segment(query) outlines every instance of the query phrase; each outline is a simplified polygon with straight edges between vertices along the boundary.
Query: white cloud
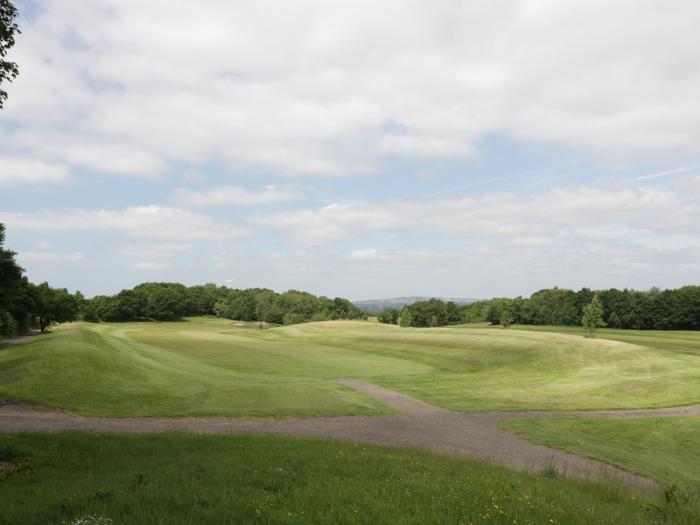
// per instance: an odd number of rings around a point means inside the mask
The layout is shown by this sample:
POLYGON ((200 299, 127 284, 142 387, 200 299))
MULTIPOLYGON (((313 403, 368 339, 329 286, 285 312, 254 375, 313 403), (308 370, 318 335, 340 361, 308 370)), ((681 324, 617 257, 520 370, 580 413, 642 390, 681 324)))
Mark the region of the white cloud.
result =
MULTIPOLYGON (((653 245, 655 236, 684 233, 694 236, 700 244, 697 226, 700 221, 700 207, 697 202, 686 199, 672 191, 638 186, 619 188, 580 186, 554 189, 540 194, 522 195, 505 193, 487 194, 476 197, 411 199, 357 204, 334 204, 317 209, 297 210, 251 216, 250 220, 255 224, 281 231, 289 238, 302 245, 325 245, 347 239, 360 238, 373 234, 388 234, 405 240, 452 239, 466 242, 470 239, 489 238, 510 238, 522 246, 528 245, 542 248, 556 245, 560 240, 582 236, 603 241, 635 239, 653 245)), ((372 251, 359 251, 354 255, 362 257, 377 256, 372 251)))
POLYGON ((670 9, 658 3, 627 0, 612 3, 601 0, 573 3, 550 0, 505 0, 462 3, 388 0, 384 2, 355 1, 239 2, 212 0, 173 9, 169 1, 101 0, 43 0, 37 7, 37 16, 23 20, 23 33, 12 53, 23 72, 12 86, 3 119, 10 123, 2 149, 25 149, 35 156, 52 155, 63 162, 111 172, 157 175, 178 162, 196 166, 214 157, 239 170, 255 169, 280 174, 336 175, 371 171, 381 155, 448 157, 473 155, 481 139, 497 132, 528 141, 553 143, 581 150, 614 165, 652 159, 665 163, 683 158, 695 163, 700 153, 700 76, 696 51, 700 46, 700 5, 692 0, 680 0, 670 9))
POLYGON ((191 190, 183 188, 176 189, 170 196, 170 200, 180 205, 188 207, 200 207, 230 205, 239 206, 251 206, 293 202, 301 199, 302 195, 299 190, 291 187, 285 187, 267 186, 260 190, 250 190, 236 186, 228 185, 224 186, 207 188, 202 190, 191 190))
POLYGON ((139 262, 130 266, 130 268, 139 271, 158 271, 169 270, 175 267, 170 264, 159 263, 155 262, 139 262))
POLYGON ((130 243, 121 246, 117 251, 120 255, 132 257, 153 259, 168 258, 173 258, 176 254, 188 252, 192 250, 192 244, 188 243, 156 243, 138 244, 130 243))
POLYGON ((76 262, 84 260, 85 256, 81 252, 63 253, 44 251, 21 251, 18 255, 19 262, 28 262, 32 263, 43 262, 51 262, 55 263, 62 262, 76 262))
POLYGON ((16 157, 9 157, 4 158, 0 157, 0 186, 6 185, 41 184, 55 184, 64 183, 70 180, 70 174, 66 167, 60 164, 54 164, 38 160, 16 157))
POLYGON ((430 136, 426 137, 403 135, 394 135, 390 134, 384 136, 378 143, 379 152, 404 156, 448 158, 451 157, 468 157, 475 154, 476 150, 468 140, 451 139, 434 137, 430 136))
POLYGON ((351 250, 349 254, 350 258, 356 260, 373 260, 377 259, 381 257, 376 249, 357 249, 355 250, 351 250))
POLYGON ((0 221, 6 224, 8 228, 23 230, 45 232, 94 232, 117 231, 134 238, 153 239, 167 241, 228 240, 246 235, 247 231, 235 225, 213 219, 207 216, 180 209, 152 205, 125 208, 121 210, 92 210, 42 211, 30 213, 0 212, 0 221))
POLYGON ((700 194, 700 175, 693 176, 686 177, 676 182, 673 186, 679 190, 691 193, 700 194))

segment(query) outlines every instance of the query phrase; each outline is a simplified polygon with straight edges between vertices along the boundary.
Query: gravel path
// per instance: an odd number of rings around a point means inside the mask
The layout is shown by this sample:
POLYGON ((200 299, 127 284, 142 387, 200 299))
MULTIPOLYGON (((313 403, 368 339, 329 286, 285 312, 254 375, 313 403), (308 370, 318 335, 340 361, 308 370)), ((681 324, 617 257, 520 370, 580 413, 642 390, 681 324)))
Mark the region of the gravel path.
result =
MULTIPOLYGON (((700 405, 654 409, 602 411, 514 412, 452 412, 360 380, 346 379, 338 382, 376 397, 397 411, 395 416, 355 416, 296 419, 199 417, 145 417, 113 418, 85 417, 69 412, 46 409, 0 400, 0 432, 40 431, 55 432, 72 430, 132 433, 179 431, 212 434, 254 434, 337 439, 346 441, 414 448, 450 455, 479 458, 513 468, 538 471, 553 467, 561 474, 594 479, 612 479, 625 484, 658 489, 659 482, 598 461, 533 443, 497 428, 497 422, 507 419, 563 417, 609 417, 626 419, 654 417, 700 416, 700 405)), ((0 348, 36 335, 32 333, 0 341, 0 348)))
POLYGON ((340 383, 375 396, 398 411, 395 416, 357 416, 301 419, 233 418, 202 418, 198 417, 164 418, 154 417, 108 418, 83 417, 72 413, 41 409, 19 404, 0 404, 0 432, 81 430, 112 432, 147 432, 180 431, 219 434, 257 434, 339 439, 347 441, 415 448, 451 455, 480 458, 514 468, 537 471, 553 466, 559 473, 595 479, 602 477, 615 479, 626 484, 653 488, 659 486, 656 481, 630 473, 607 464, 530 442, 497 428, 496 423, 502 419, 532 417, 552 417, 565 415, 615 417, 629 418, 636 417, 700 415, 700 406, 644 410, 580 412, 535 412, 519 413, 497 412, 453 412, 430 405, 407 396, 358 380, 344 380, 340 383))
POLYGON ((0 339, 0 349, 5 346, 8 346, 15 343, 37 335, 41 332, 33 331, 28 334, 12 337, 13 338, 0 339))

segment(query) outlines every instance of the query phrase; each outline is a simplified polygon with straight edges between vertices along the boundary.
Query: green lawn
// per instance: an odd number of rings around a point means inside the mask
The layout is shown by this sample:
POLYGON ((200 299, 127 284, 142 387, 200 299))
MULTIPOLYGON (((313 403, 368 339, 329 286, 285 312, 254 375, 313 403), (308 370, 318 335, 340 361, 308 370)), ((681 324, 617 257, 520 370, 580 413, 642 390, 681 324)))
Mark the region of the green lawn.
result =
POLYGON ((575 335, 510 329, 466 328, 406 329, 377 323, 344 321, 298 325, 261 330, 255 326, 211 318, 194 318, 180 322, 105 324, 74 323, 61 326, 48 335, 39 336, 0 350, 0 397, 73 410, 84 414, 121 416, 138 415, 311 416, 390 413, 389 409, 373 398, 334 382, 339 378, 358 378, 393 389, 453 410, 510 410, 656 407, 700 402, 700 355, 598 338, 588 339, 575 335))
MULTIPOLYGON (((674 331, 652 330, 636 330, 603 328, 596 330, 594 337, 619 341, 654 348, 689 354, 700 355, 700 331, 674 331)), ((552 332, 577 335, 584 335, 584 328, 577 326, 548 326, 526 325, 514 325, 511 329, 544 332, 552 332)), ((502 328, 489 326, 492 330, 502 328)))
POLYGON ((665 523, 697 524, 700 517, 697 505, 670 503, 611 484, 597 484, 512 471, 473 460, 464 460, 410 451, 332 442, 261 437, 228 437, 179 434, 127 435, 67 433, 0 435, 0 461, 11 461, 15 469, 0 471, 0 523, 29 525, 64 524, 116 525, 130 522, 156 525, 245 523, 258 524, 337 524, 370 523, 374 525, 443 523, 450 524, 600 524, 629 525, 665 523))
POLYGON ((501 427, 534 441, 614 464, 626 469, 660 480, 670 485, 675 484, 700 490, 700 417, 668 417, 663 418, 624 420, 604 418, 569 418, 512 420, 501 423, 501 427))

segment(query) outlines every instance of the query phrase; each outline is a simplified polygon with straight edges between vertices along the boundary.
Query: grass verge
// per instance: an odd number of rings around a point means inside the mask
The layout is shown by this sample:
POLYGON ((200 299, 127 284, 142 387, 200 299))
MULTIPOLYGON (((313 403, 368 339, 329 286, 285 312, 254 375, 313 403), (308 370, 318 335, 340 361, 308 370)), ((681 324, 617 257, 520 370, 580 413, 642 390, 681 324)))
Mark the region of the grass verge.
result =
POLYGON ((700 491, 700 417, 667 417, 665 418, 635 419, 622 420, 607 418, 563 418, 508 420, 498 424, 503 428, 536 442, 607 462, 623 468, 661 481, 670 486, 686 487, 693 491, 700 491))
POLYGON ((14 471, 0 474, 0 523, 45 524, 94 524, 145 523, 152 524, 293 523, 323 523, 422 524, 429 523, 566 524, 697 524, 700 517, 696 505, 636 494, 622 487, 519 472, 472 460, 462 460, 418 452, 324 441, 257 437, 231 437, 178 434, 140 435, 115 435, 83 433, 0 435, 0 460, 22 466, 14 471))

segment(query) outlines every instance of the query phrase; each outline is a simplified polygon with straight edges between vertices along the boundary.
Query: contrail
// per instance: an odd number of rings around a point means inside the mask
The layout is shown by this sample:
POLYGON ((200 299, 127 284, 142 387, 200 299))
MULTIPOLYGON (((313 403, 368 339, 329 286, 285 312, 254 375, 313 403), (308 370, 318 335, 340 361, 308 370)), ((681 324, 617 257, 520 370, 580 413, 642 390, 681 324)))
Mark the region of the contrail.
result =
POLYGON ((460 186, 447 189, 439 191, 435 193, 429 194, 428 197, 431 197, 453 192, 474 187, 485 185, 495 182, 504 181, 514 179, 532 172, 530 171, 525 171, 510 176, 502 177, 495 177, 474 182, 460 186))
POLYGON ((645 180, 669 176, 690 171, 700 168, 700 165, 696 164, 696 165, 680 167, 675 169, 661 172, 654 173, 636 177, 636 180, 645 180))

